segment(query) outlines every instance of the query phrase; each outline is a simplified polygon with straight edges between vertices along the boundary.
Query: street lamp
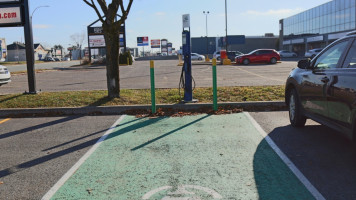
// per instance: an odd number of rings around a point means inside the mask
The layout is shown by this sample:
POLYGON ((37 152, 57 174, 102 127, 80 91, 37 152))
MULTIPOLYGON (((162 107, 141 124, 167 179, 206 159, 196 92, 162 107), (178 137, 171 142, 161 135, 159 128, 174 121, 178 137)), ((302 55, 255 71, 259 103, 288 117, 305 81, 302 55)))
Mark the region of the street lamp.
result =
POLYGON ((35 8, 31 15, 31 19, 32 21, 32 17, 35 12, 38 8, 45 7, 51 7, 47 5, 43 5, 45 6, 39 6, 35 8))
POLYGON ((228 40, 227 25, 227 0, 225 0, 225 19, 226 33, 226 42, 225 40, 226 44, 226 53, 228 50, 228 40))
POLYGON ((208 48, 208 25, 207 20, 208 18, 207 17, 209 13, 209 11, 203 11, 203 13, 206 17, 206 42, 207 46, 206 49, 207 47, 206 53, 207 51, 206 55, 207 53, 207 59, 208 57, 208 53, 209 55, 208 48))

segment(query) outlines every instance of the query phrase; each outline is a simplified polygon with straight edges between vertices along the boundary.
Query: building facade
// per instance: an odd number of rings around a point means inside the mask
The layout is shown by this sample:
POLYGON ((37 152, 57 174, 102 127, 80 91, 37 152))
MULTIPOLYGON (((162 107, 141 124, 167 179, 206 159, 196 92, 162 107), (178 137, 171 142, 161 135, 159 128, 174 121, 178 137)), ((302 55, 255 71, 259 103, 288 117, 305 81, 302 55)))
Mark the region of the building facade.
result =
POLYGON ((7 56, 7 47, 5 38, 0 38, 0 61, 5 61, 7 56))
MULTIPOLYGON (((26 61, 26 49, 25 44, 18 42, 14 42, 13 44, 7 45, 7 56, 6 61, 12 62, 15 61, 26 61)), ((34 44, 34 49, 35 53, 34 56, 35 60, 41 60, 48 56, 50 51, 45 49, 41 44, 34 44)))
MULTIPOLYGON (((267 34, 264 36, 254 36, 234 35, 228 36, 228 51, 239 51, 243 53, 248 53, 254 50, 259 49, 279 49, 279 38, 276 36, 267 34)), ((209 57, 212 57, 215 51, 219 51, 226 48, 225 37, 202 37, 198 38, 195 37, 191 38, 192 50, 193 53, 203 54, 204 55, 209 54, 209 57)))
POLYGON ((299 55, 304 55, 305 52, 311 49, 319 48, 323 48, 332 42, 344 36, 349 32, 355 30, 356 26, 356 18, 355 14, 356 10, 356 0, 333 0, 329 2, 284 19, 281 19, 279 23, 280 27, 280 49, 287 50, 295 52, 299 55))

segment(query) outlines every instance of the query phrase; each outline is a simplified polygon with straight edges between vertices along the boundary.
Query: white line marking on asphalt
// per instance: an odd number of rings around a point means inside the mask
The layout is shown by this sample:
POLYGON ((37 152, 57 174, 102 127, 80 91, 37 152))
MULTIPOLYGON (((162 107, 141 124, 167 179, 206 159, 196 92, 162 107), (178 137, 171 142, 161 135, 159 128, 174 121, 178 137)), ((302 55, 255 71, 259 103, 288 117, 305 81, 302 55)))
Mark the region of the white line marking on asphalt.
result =
POLYGON ((294 164, 280 149, 262 128, 248 112, 244 112, 245 115, 249 118, 251 122, 259 132, 265 139, 270 146, 277 154, 289 168, 295 175, 304 185, 314 197, 318 200, 325 200, 325 199, 322 195, 312 184, 301 172, 294 164))
POLYGON ((52 197, 59 189, 79 168, 91 155, 107 137, 109 135, 110 135, 117 126, 125 117, 127 115, 122 115, 105 133, 93 146, 93 147, 86 152, 70 170, 65 174, 62 177, 46 194, 42 197, 42 200, 48 200, 52 198, 52 197))

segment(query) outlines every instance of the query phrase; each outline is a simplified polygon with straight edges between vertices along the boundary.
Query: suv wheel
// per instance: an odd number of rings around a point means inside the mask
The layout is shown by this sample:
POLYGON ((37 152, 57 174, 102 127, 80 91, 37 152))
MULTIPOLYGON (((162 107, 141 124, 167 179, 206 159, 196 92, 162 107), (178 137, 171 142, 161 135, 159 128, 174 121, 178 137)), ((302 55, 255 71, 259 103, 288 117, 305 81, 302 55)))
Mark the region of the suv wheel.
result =
POLYGON ((243 62, 244 65, 248 65, 250 63, 249 59, 244 59, 243 62))
POLYGON ((289 114, 290 122, 293 127, 302 127, 305 125, 306 121, 306 117, 304 116, 303 115, 301 109, 301 105, 298 98, 297 92, 295 89, 291 89, 291 90, 289 93, 289 105, 288 103, 289 110, 289 114))
POLYGON ((273 57, 272 59, 271 57, 270 63, 272 64, 276 64, 277 63, 277 59, 273 57))

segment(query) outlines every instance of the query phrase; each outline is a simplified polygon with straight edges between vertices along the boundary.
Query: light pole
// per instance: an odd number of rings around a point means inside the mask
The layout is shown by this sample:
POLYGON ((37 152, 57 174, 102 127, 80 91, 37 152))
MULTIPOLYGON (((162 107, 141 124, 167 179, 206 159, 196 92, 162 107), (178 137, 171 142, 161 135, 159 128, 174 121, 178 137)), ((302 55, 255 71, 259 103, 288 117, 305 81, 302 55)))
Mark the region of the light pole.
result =
POLYGON ((227 0, 225 0, 225 20, 226 24, 225 22, 226 30, 226 53, 228 50, 228 40, 227 25, 227 0))
POLYGON ((45 6, 39 6, 35 8, 31 15, 31 19, 32 21, 32 17, 35 12, 38 8, 45 7, 51 7, 47 5, 43 5, 45 6))
POLYGON ((209 12, 210 11, 203 11, 203 13, 206 17, 206 40, 207 48, 206 46, 207 50, 206 48, 207 59, 208 57, 208 53, 209 55, 208 48, 208 25, 207 21, 208 17, 207 19, 209 12))

